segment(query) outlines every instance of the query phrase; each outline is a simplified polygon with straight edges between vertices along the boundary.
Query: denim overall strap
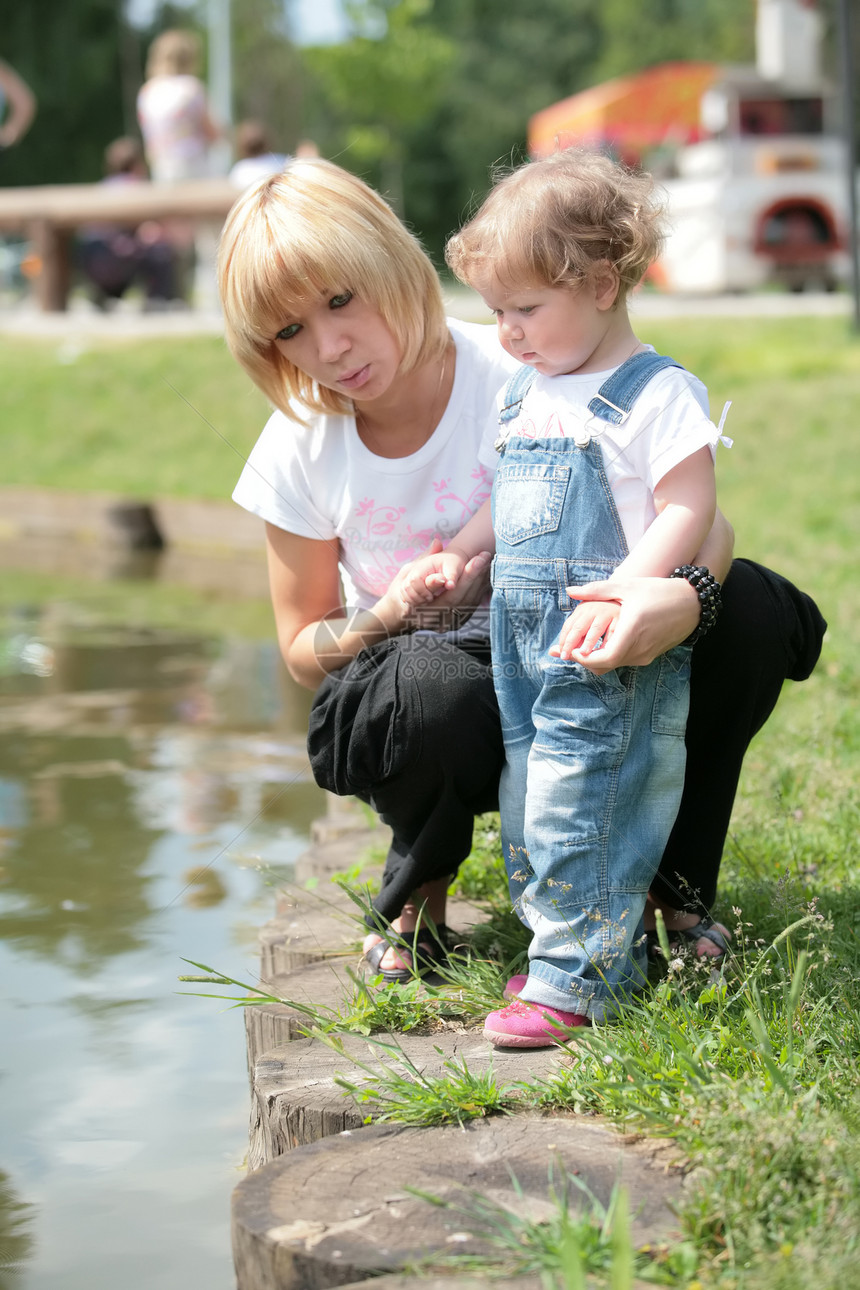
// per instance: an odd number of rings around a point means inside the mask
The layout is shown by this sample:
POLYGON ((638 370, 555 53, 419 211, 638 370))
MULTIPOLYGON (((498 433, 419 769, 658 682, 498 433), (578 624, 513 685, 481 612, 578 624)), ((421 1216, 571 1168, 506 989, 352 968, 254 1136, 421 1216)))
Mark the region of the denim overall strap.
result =
MULTIPOLYGON (((634 355, 621 364, 603 384, 588 405, 590 412, 603 420, 615 425, 623 424, 640 394, 655 375, 665 368, 683 366, 669 357, 646 351, 634 355)), ((525 389, 520 397, 520 402, 526 393, 525 389)))
POLYGON ((537 373, 533 367, 523 366, 510 377, 504 389, 501 409, 498 420, 500 425, 504 425, 518 416, 521 404, 528 390, 535 380, 537 373))
MULTIPOLYGON (((646 351, 634 355, 619 366, 603 384, 588 406, 591 413, 608 422, 618 425, 623 423, 644 388, 657 373, 666 368, 683 366, 671 358, 646 351)), ((503 391, 502 404, 498 419, 500 426, 504 426, 518 416, 523 401, 537 374, 533 368, 524 366, 510 377, 503 391)))

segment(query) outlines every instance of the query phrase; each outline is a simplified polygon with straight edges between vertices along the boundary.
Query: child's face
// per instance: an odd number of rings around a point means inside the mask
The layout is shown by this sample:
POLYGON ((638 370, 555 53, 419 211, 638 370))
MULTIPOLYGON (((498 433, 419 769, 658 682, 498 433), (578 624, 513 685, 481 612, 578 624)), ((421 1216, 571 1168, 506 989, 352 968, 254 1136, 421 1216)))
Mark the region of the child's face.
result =
POLYGON ((317 300, 286 311, 282 327, 273 339, 278 349, 297 367, 318 384, 359 402, 371 401, 386 392, 398 373, 402 356, 399 343, 378 311, 348 290, 323 291, 317 300))
POLYGON ((612 354, 619 315, 612 310, 616 292, 588 280, 577 287, 533 287, 515 291, 494 281, 480 289, 480 294, 496 317, 500 342, 507 353, 546 376, 556 376, 580 372, 599 371, 616 364, 612 354))

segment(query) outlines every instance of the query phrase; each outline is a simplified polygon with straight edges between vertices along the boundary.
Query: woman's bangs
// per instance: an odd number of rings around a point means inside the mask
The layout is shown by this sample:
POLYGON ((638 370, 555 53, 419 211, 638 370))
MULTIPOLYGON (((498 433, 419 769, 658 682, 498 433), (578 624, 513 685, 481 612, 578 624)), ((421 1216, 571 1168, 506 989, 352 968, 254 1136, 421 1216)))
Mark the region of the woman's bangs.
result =
POLYGON ((366 237, 358 238, 348 229, 313 230, 304 225, 299 231, 287 218, 280 229, 272 229, 270 249, 263 263, 248 275, 248 297, 242 307, 246 319, 253 319, 254 331, 260 333, 260 339, 270 340, 284 325, 327 294, 349 290, 371 302, 375 301, 378 270, 366 237))

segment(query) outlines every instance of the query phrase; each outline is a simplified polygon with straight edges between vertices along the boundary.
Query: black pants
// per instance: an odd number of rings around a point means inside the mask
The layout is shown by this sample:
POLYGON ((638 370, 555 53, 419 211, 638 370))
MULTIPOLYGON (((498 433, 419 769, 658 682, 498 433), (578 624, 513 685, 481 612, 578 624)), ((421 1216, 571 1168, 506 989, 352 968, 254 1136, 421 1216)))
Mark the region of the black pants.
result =
MULTIPOLYGON (((372 806, 394 834, 374 909, 383 920, 395 919, 412 892, 426 882, 452 875, 471 849, 474 814, 496 809, 504 751, 487 647, 459 648, 441 637, 423 635, 393 638, 364 651, 348 666, 326 678, 314 699, 307 746, 316 782, 333 793, 357 796, 372 806)), ((805 680, 818 659, 826 625, 813 601, 782 577, 753 562, 736 559, 723 588, 723 609, 713 629, 694 649, 684 791, 681 806, 651 892, 675 908, 705 913, 714 902, 722 853, 746 748, 772 711, 785 679, 805 680)))

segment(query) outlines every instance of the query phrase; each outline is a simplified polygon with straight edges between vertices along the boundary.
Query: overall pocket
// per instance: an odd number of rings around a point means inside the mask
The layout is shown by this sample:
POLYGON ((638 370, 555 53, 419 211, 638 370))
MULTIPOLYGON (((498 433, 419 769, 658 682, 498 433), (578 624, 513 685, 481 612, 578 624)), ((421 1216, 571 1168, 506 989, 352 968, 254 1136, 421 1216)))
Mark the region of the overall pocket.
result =
POLYGON ((528 464, 512 463, 500 465, 493 487, 493 524, 497 539, 508 545, 515 545, 533 537, 557 531, 560 523, 571 472, 569 466, 549 464, 528 464))
POLYGON ((651 729, 654 733, 681 737, 685 737, 689 703, 689 692, 692 646, 679 645, 665 653, 654 664, 658 669, 652 713, 651 729))

